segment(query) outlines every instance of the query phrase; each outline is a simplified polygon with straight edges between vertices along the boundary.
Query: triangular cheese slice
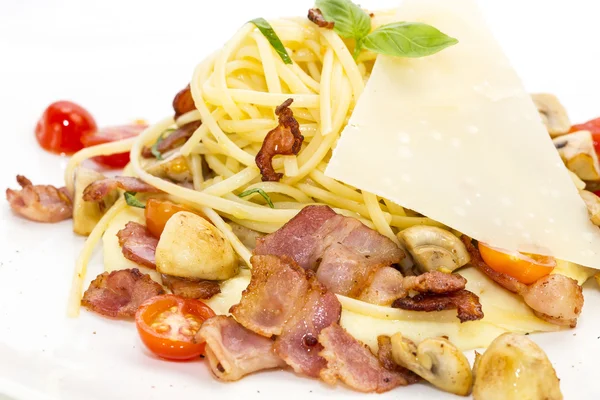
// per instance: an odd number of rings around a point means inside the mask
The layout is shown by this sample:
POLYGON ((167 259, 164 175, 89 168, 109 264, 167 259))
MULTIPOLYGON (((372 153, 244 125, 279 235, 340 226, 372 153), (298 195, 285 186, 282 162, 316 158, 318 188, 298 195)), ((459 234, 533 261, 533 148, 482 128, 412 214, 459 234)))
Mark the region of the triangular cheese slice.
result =
POLYGON ((376 194, 423 214, 479 240, 500 248, 548 255, 600 269, 600 230, 589 221, 586 208, 547 132, 529 95, 489 30, 474 0, 406 0, 399 10, 399 20, 425 22, 460 40, 458 44, 430 57, 414 59, 379 56, 367 85, 335 149, 325 175, 376 194))

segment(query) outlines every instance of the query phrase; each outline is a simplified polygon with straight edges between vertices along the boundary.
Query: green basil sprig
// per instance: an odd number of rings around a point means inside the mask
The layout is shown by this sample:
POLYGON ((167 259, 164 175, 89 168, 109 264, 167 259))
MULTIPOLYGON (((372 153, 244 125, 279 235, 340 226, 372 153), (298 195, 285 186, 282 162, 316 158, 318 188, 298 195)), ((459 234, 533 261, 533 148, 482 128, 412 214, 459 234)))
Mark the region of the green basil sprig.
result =
POLYGON ((271 45, 279 55, 285 64, 292 64, 292 61, 283 44, 272 27, 266 19, 262 18, 256 18, 251 21, 267 39, 271 45))
POLYGON ((127 204, 128 205, 134 207, 141 208, 145 208, 145 205, 135 197, 136 193, 137 192, 125 192, 124 195, 125 200, 127 204))
POLYGON ((422 57, 434 54, 459 42, 457 39, 448 36, 432 26, 423 23, 399 22, 383 25, 371 32, 371 18, 364 10, 349 0, 316 0, 315 5, 321 12, 325 20, 334 22, 334 31, 344 38, 355 40, 354 58, 356 59, 363 47, 376 53, 400 57, 422 57))
POLYGON ((267 193, 262 189, 258 188, 253 188, 255 189, 250 189, 243 192, 238 195, 240 198, 248 196, 254 193, 257 193, 261 195, 265 200, 270 208, 274 208, 274 205, 271 199, 267 193))
POLYGON ((421 57, 434 54, 448 47, 458 43, 457 39, 447 36, 434 27, 423 23, 397 22, 381 26, 365 37, 363 44, 364 48, 380 54, 395 56, 401 55, 403 57, 421 57))

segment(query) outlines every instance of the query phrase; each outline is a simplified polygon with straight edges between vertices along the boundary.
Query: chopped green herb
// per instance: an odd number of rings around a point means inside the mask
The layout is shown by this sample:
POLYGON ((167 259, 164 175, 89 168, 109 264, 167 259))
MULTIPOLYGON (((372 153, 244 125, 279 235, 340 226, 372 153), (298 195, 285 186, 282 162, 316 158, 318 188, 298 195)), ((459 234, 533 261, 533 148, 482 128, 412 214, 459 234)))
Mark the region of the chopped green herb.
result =
POLYGON ((434 27, 423 23, 405 22, 397 22, 384 25, 376 29, 365 38, 363 44, 365 48, 374 52, 391 56, 406 57, 422 57, 434 54, 448 47, 457 44, 458 40, 443 33, 434 27))
POLYGON ((292 61, 283 44, 272 27, 266 19, 262 18, 256 18, 251 21, 267 39, 271 45, 279 55, 285 64, 292 64, 292 61))
POLYGON ((140 201, 135 197, 136 193, 134 192, 125 192, 124 195, 125 200, 128 205, 134 207, 141 208, 145 208, 145 204, 140 201))
POLYGON ((253 188, 255 189, 250 189, 243 192, 238 195, 238 197, 245 197, 250 195, 256 193, 260 194, 265 200, 269 206, 270 208, 274 208, 274 205, 269 196, 263 189, 257 188, 253 188))
POLYGON ((163 141, 166 134, 174 131, 177 129, 170 128, 166 130, 158 137, 158 138, 154 144, 152 145, 151 150, 152 155, 158 160, 162 160, 163 158, 161 153, 158 149, 158 145, 163 141))

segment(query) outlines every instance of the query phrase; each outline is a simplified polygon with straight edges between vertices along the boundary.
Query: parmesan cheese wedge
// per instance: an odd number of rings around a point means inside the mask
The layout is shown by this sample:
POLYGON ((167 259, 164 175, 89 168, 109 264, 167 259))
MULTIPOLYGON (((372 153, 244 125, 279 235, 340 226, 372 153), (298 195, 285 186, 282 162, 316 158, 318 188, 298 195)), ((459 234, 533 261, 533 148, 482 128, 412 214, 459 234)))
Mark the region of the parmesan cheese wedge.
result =
POLYGON ((593 268, 600 268, 600 230, 589 221, 586 208, 547 132, 529 95, 489 30, 474 0, 405 0, 398 12, 398 20, 428 23, 459 40, 458 44, 432 56, 416 59, 379 56, 369 80, 341 137, 325 172, 327 176, 372 193, 425 215, 476 239, 506 249, 547 255, 593 268))

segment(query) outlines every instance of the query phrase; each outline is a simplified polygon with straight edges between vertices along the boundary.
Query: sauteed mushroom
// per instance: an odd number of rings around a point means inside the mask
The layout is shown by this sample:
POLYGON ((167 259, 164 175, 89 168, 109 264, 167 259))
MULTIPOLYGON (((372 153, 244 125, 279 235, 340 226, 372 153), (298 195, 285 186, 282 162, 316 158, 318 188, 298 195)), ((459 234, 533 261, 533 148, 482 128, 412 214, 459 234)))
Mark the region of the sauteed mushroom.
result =
POLYGON ((593 181, 600 180, 600 166, 597 155, 594 149, 593 140, 590 131, 578 131, 552 139, 568 169, 575 173, 581 180, 593 181))
POLYGON ((473 388, 473 400, 511 400, 534 399, 563 400, 559 385, 559 380, 553 367, 546 355, 540 347, 525 336, 512 333, 506 333, 501 335, 493 341, 483 355, 477 355, 474 366, 475 382, 473 388))
POLYGON ((541 94, 532 94, 532 98, 536 106, 544 124, 545 124, 551 137, 555 137, 567 133, 571 126, 566 110, 555 96, 551 94, 539 93, 541 94))
POLYGON ((580 190, 580 195, 584 201, 587 207, 590 219, 595 225, 600 226, 600 197, 593 193, 586 190, 580 190))
POLYGON ((192 181, 192 176, 187 162, 185 157, 181 156, 177 149, 163 154, 163 158, 159 160, 152 159, 146 168, 147 172, 158 177, 168 179, 180 183, 192 181))
POLYGON ((408 369, 417 374, 435 386, 445 391, 464 396, 468 395, 471 389, 473 379, 471 369, 468 361, 464 354, 445 338, 438 337, 425 339, 418 346, 410 340, 403 337, 401 333, 397 333, 391 337, 393 359, 399 365, 408 369))
POLYGON ((74 185, 73 208, 73 231, 80 235, 89 235, 104 213, 116 200, 118 196, 118 191, 114 191, 98 202, 83 201, 83 193, 86 187, 94 182, 105 178, 105 176, 93 170, 82 167, 78 167, 75 172, 74 185))
POLYGON ((419 269, 424 272, 437 271, 451 272, 469 262, 470 257, 463 243, 454 235, 448 231, 437 227, 420 225, 408 228, 400 232, 397 236, 409 252, 419 269))

